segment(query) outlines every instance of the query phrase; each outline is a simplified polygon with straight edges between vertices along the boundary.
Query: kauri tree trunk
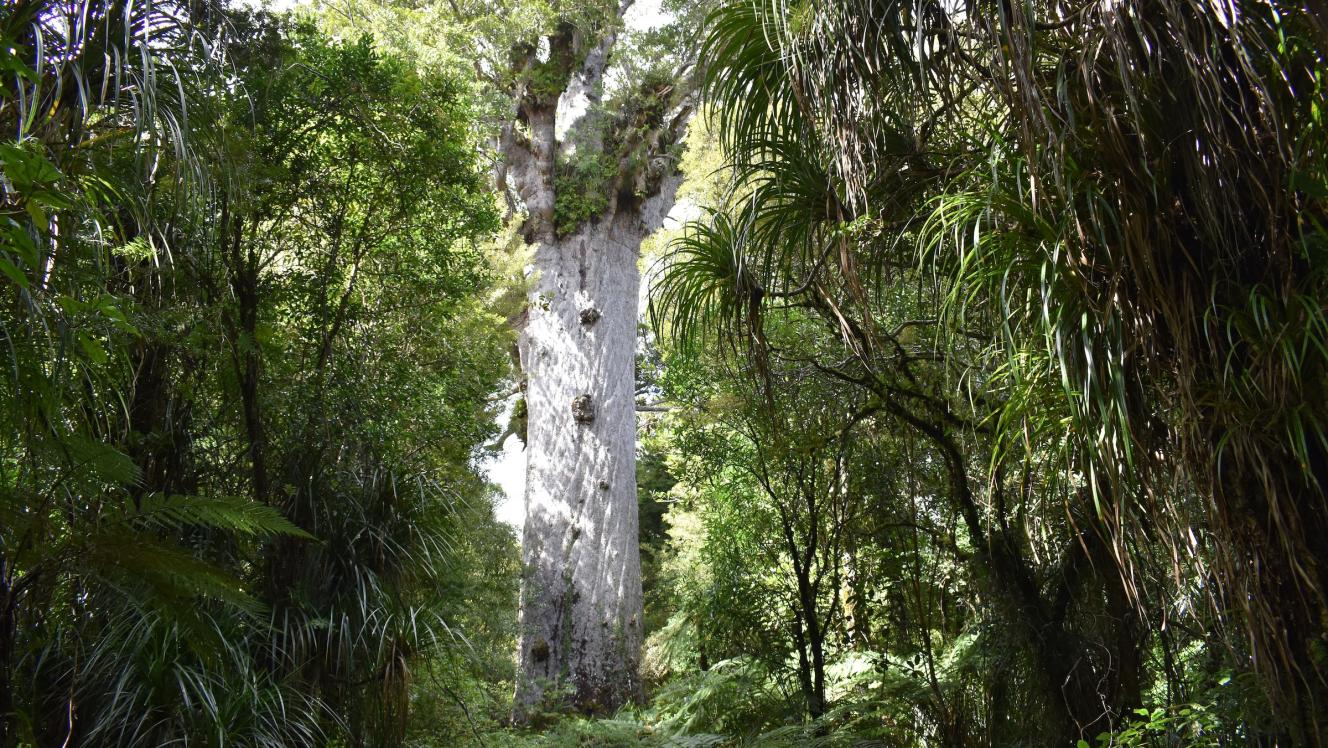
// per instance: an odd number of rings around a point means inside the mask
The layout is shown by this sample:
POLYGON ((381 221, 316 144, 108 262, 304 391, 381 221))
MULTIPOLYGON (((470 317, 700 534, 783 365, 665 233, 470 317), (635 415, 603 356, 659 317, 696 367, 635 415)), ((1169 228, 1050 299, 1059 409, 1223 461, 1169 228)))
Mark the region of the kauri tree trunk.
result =
POLYGON ((516 121, 503 131, 499 186, 513 189, 524 212, 521 232, 534 249, 534 277, 520 343, 527 410, 527 480, 515 721, 529 721, 540 709, 571 707, 586 713, 608 713, 643 696, 638 672, 642 645, 642 606, 635 466, 635 357, 639 285, 638 256, 642 240, 659 226, 672 204, 678 180, 676 148, 690 114, 688 99, 676 93, 641 92, 659 103, 655 110, 607 113, 601 108, 602 82, 626 2, 597 39, 567 23, 547 39, 548 59, 536 54, 536 44, 513 52, 516 68, 529 73, 514 91, 516 121), (603 207, 573 223, 559 214, 560 199, 603 207), (577 179, 577 168, 587 163, 618 165, 594 170, 599 180, 577 179), (575 184, 578 194, 558 195, 557 186, 575 184), (565 81, 559 91, 548 91, 548 80, 565 81))
POLYGON ((549 684, 571 684, 576 705, 587 712, 609 709, 641 697, 637 672, 641 643, 641 591, 635 470, 634 362, 637 314, 639 229, 629 226, 592 226, 565 240, 537 247, 535 261, 539 273, 521 346, 528 408, 526 516, 523 543, 525 570, 521 601, 520 706, 531 707, 549 684))

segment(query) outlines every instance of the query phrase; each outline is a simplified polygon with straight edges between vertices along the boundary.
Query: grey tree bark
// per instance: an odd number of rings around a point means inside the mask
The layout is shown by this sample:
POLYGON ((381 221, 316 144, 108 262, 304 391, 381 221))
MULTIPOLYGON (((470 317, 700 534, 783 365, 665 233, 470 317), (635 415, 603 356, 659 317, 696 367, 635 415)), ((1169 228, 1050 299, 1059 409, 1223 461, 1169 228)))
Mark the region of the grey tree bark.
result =
MULTIPOLYGON (((604 74, 616 41, 615 22, 594 39, 568 26, 548 38, 548 60, 527 49, 517 64, 566 81, 560 92, 516 90, 516 121, 503 130, 500 186, 513 188, 525 212, 521 233, 534 248, 535 278, 519 345, 527 409, 527 479, 515 720, 525 721, 541 706, 570 706, 586 713, 604 713, 641 698, 642 609, 636 489, 634 376, 639 284, 638 259, 641 241, 658 227, 672 205, 679 180, 676 148, 692 111, 688 99, 675 96, 668 112, 648 126, 600 111, 604 74), (556 174, 562 160, 596 154, 617 158, 618 172, 600 186, 609 195, 604 211, 560 235, 556 221, 556 174)), ((619 20, 631 0, 620 5, 619 20)))

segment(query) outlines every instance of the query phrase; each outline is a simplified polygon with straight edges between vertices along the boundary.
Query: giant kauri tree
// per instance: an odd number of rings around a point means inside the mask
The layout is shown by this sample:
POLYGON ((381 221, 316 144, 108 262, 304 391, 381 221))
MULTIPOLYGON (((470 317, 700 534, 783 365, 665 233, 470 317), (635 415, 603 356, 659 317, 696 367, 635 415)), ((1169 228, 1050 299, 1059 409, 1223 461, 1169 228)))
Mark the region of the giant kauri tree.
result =
POLYGON ((526 513, 516 714, 525 717, 550 689, 567 689, 572 706, 591 713, 612 710, 643 695, 637 671, 642 643, 642 612, 635 469, 635 362, 639 283, 638 258, 641 242, 662 223, 675 200, 680 142, 692 111, 686 67, 621 65, 624 19, 632 3, 628 1, 553 16, 538 36, 518 40, 510 50, 511 121, 502 127, 500 186, 509 189, 522 213, 520 234, 533 250, 535 272, 519 345, 528 416, 526 513))

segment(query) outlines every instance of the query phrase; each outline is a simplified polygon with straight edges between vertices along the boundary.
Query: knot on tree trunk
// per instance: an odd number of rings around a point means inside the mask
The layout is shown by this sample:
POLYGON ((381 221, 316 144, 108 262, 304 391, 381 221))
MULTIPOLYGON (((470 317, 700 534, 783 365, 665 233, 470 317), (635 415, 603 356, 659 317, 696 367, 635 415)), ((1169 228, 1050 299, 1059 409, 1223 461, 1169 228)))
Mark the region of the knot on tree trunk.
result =
POLYGON ((593 325, 602 317, 600 312, 594 305, 580 310, 579 315, 580 321, 582 325, 589 326, 593 325))
POLYGON ((582 394, 572 400, 571 408, 574 419, 577 423, 588 424, 594 421, 595 416, 590 394, 582 394))

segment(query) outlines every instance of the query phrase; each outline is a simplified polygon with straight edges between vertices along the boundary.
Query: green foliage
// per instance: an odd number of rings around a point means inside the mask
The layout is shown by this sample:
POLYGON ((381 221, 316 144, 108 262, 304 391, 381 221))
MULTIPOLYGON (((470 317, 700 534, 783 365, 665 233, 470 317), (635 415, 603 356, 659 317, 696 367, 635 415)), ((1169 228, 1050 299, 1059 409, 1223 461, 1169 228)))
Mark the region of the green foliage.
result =
POLYGON ((514 607, 515 553, 510 531, 493 520, 492 500, 474 460, 494 431, 491 395, 508 373, 504 319, 483 308, 494 279, 480 245, 498 225, 477 159, 467 85, 445 71, 423 75, 364 40, 334 43, 303 23, 209 6, 35 2, 2 11, 4 86, 0 156, 0 336, 8 359, 0 393, 0 744, 157 745, 185 741, 214 745, 399 744, 408 729, 413 666, 444 662, 461 682, 502 677, 492 653, 506 649, 511 629, 468 614, 471 603, 509 612, 514 607))
POLYGON ((525 84, 530 95, 543 100, 556 101, 558 97, 567 86, 574 69, 575 60, 561 59, 556 57, 546 61, 537 61, 531 64, 525 75, 525 84))
MULTIPOLYGON (((1112 733, 1103 733, 1097 737, 1097 746, 1136 746, 1169 745, 1179 742, 1188 746, 1217 746, 1223 744, 1217 735, 1217 717, 1200 705, 1187 704, 1168 710, 1160 708, 1135 710, 1135 720, 1119 731, 1112 733)), ((1079 740, 1077 744, 1079 748, 1091 745, 1086 740, 1079 740)))
POLYGON ((157 494, 143 497, 136 506, 126 508, 122 515, 112 510, 103 514, 103 521, 112 525, 133 525, 157 530, 178 532, 188 527, 203 527, 251 536, 286 535, 313 540, 313 536, 293 524, 274 507, 256 504, 246 497, 229 497, 165 496, 157 494))
POLYGON ((687 736, 696 745, 725 745, 736 739, 753 739, 775 726, 782 725, 788 716, 788 703, 780 692, 778 683, 757 661, 741 658, 717 661, 707 670, 682 674, 660 689, 654 697, 652 717, 658 731, 670 735, 687 736))
POLYGON ((555 195, 554 219, 557 233, 561 236, 571 235, 584 223, 602 216, 615 196, 613 192, 618 172, 618 161, 611 153, 593 152, 588 154, 578 154, 560 160, 555 167, 554 183, 555 195))
MULTIPOLYGON (((1228 668, 1260 681, 1265 697, 1224 700, 1209 724, 1248 726, 1247 740, 1317 742, 1323 733, 1322 579, 1302 572, 1324 561, 1312 538, 1323 534, 1323 411, 1312 404, 1324 368, 1318 259, 1324 209, 1317 186, 1324 164, 1322 117, 1298 94, 1321 89, 1322 24, 1295 4, 1235 4, 1225 14, 1190 0, 1141 0, 1068 12, 1053 3, 971 5, 960 15, 935 4, 915 9, 866 0, 793 10, 768 2, 730 2, 710 16, 701 58, 711 122, 726 150, 732 188, 665 256, 652 310, 658 326, 686 356, 714 340, 732 342, 724 369, 757 384, 729 409, 806 410, 799 393, 834 384, 863 393, 871 416, 843 427, 874 448, 875 459, 847 459, 853 502, 878 516, 846 529, 889 596, 842 584, 845 638, 909 659, 924 653, 928 687, 907 697, 919 719, 914 732, 948 744, 1015 741, 1039 732, 1069 743, 1125 722, 1137 707, 1170 715, 1194 683, 1228 668), (848 608, 890 621, 886 633, 858 628, 848 608), (968 687, 938 676, 961 651, 968 687), (1259 719, 1261 699, 1281 720, 1259 719)), ((754 450, 773 465, 801 431, 781 425, 754 450)), ((747 452, 728 449, 706 475, 752 461, 747 452)), ((712 454, 696 439, 676 447, 691 458, 712 454)), ((711 490, 710 502, 730 504, 729 491, 711 490)))
POLYGON ((1328 274, 1322 23, 1295 3, 1124 0, 1066 11, 1056 3, 911 4, 861 0, 819 5, 740 0, 719 7, 667 2, 673 21, 655 29, 624 28, 615 3, 336 3, 284 18, 206 3, 35 0, 0 9, 0 656, 0 744, 705 746, 1310 744, 1322 741, 1324 552, 1328 274), (685 155, 702 216, 665 251, 650 305, 661 348, 646 334, 638 367, 650 400, 666 405, 641 442, 639 484, 650 702, 599 721, 543 713, 541 730, 509 728, 519 551, 477 466, 495 426, 527 257, 487 243, 499 225, 480 136, 556 101, 595 40, 620 34, 605 88, 554 163, 553 230, 563 238, 647 193, 682 144, 669 143, 696 55, 710 118, 685 155))

